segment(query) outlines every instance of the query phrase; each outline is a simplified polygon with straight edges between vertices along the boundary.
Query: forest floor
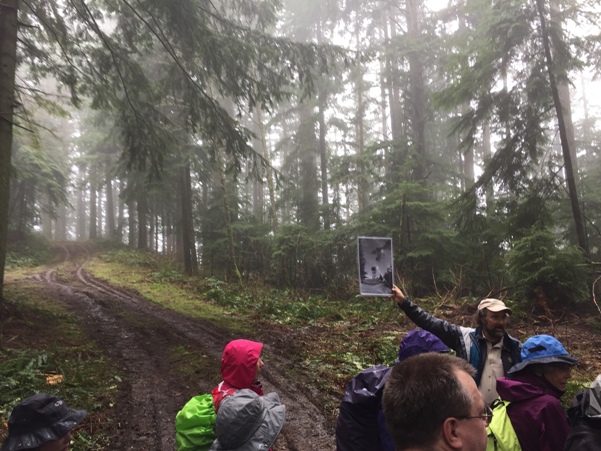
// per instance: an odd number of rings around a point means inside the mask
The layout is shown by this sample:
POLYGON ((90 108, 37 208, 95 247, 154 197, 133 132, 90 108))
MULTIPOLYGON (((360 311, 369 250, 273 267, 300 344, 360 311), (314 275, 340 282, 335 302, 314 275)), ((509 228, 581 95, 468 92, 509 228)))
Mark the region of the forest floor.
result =
MULTIPOLYGON (((174 417, 191 396, 210 391, 219 379, 219 362, 224 345, 233 338, 240 338, 240 331, 224 329, 213 322, 187 316, 152 302, 130 289, 120 288, 93 276, 85 268, 92 256, 85 246, 75 244, 58 246, 60 259, 43 271, 8 280, 8 286, 27 284, 27 290, 40 297, 55 299, 77 318, 86 335, 110 360, 120 375, 116 398, 109 408, 96 415, 98 426, 109 438, 110 448, 121 450, 175 450, 174 417)), ((259 340, 265 344, 266 363, 263 374, 264 390, 277 392, 287 409, 286 423, 273 451, 294 450, 335 450, 334 432, 336 413, 332 406, 338 405, 344 382, 338 381, 334 390, 320 388, 319 379, 328 376, 303 371, 301 358, 308 353, 331 352, 348 346, 353 339, 335 327, 319 326, 291 329, 275 324, 256 324, 247 338, 259 340)), ((512 333, 520 338, 537 333, 549 333, 558 337, 582 362, 574 376, 588 382, 601 372, 601 331, 597 317, 587 321, 574 310, 559 312, 555 318, 527 317, 511 325, 512 333)), ((6 343, 26 336, 31 345, 49 343, 55 338, 26 329, 17 321, 4 321, 0 330, 6 343)), ((473 313, 468 307, 438 308, 436 314, 458 324, 471 324, 473 313)), ((390 334, 390 324, 371 329, 370 334, 390 334)), ((400 329, 411 330, 411 324, 401 322, 400 329)))

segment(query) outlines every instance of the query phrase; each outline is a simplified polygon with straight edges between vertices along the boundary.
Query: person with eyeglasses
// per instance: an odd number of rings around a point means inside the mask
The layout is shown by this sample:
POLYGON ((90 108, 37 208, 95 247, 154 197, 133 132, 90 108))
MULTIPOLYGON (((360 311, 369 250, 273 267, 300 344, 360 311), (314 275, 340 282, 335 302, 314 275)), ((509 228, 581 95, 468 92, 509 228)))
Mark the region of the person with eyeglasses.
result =
POLYGON ((507 414, 515 431, 522 451, 563 451, 569 432, 567 417, 560 400, 566 389, 573 367, 578 363, 577 359, 570 355, 560 341, 549 335, 535 335, 525 341, 522 350, 522 362, 511 368, 506 377, 500 378, 497 382, 497 390, 501 400, 511 402, 507 407, 507 414))
POLYGON ((485 451, 487 443, 486 427, 490 422, 493 413, 486 404, 473 379, 475 369, 463 359, 446 354, 428 353, 411 357, 395 365, 388 376, 383 393, 383 410, 387 428, 393 440, 396 451, 485 451))

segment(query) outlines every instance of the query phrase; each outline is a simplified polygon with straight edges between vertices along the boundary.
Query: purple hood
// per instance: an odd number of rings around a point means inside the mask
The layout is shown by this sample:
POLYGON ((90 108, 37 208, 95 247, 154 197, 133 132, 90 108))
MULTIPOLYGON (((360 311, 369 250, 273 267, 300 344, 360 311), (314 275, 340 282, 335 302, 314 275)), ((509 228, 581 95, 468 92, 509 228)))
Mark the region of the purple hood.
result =
POLYGON ((567 438, 569 427, 565 412, 559 399, 562 392, 547 383, 544 378, 520 370, 510 379, 500 377, 497 381, 497 391, 502 399, 512 402, 507 409, 507 413, 516 433, 523 451, 563 451, 567 438))
POLYGON ((448 353, 449 349, 441 340, 431 333, 421 329, 417 329, 409 332, 402 340, 399 347, 397 363, 415 355, 430 352, 443 352, 448 353))
POLYGON ((519 401, 523 401, 544 395, 549 395, 559 399, 563 394, 563 392, 548 384, 544 378, 528 373, 520 373, 518 377, 517 373, 512 380, 504 377, 497 379, 497 391, 501 399, 512 402, 519 401))

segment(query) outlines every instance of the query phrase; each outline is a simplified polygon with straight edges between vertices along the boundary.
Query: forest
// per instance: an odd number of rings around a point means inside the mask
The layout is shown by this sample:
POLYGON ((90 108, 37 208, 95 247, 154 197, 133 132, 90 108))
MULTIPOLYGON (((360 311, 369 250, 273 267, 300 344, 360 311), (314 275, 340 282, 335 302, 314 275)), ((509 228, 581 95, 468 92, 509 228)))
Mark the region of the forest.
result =
POLYGON ((104 240, 162 254, 176 261, 187 275, 238 282, 249 281, 342 299, 357 294, 357 235, 393 238, 395 281, 417 297, 446 292, 458 297, 494 296, 551 308, 594 298, 601 242, 598 80, 601 63, 600 7, 596 1, 576 0, 407 0, 403 2, 234 0, 46 1, 4 0, 0 6, 0 271, 2 281, 8 246, 37 232, 52 240, 104 240))
POLYGON ((209 393, 221 379, 220 364, 225 344, 238 337, 263 343, 265 393, 277 392, 287 408, 286 424, 272 450, 335 450, 335 429, 345 386, 356 373, 374 365, 395 365, 400 340, 416 326, 388 296, 359 296, 363 275, 379 290, 391 280, 432 316, 462 326, 474 326, 479 300, 498 297, 512 310, 507 329, 518 341, 539 334, 553 334, 578 361, 561 402, 564 408, 601 373, 601 310, 597 304, 601 275, 601 84, 601 6, 598 0, 325 0, 0 0, 0 439, 8 435, 8 415, 20 401, 38 391, 60 395, 70 406, 88 411, 71 444, 75 451, 114 449, 176 450, 174 418, 192 396, 209 393), (365 250, 358 249, 358 237, 375 238, 365 250))

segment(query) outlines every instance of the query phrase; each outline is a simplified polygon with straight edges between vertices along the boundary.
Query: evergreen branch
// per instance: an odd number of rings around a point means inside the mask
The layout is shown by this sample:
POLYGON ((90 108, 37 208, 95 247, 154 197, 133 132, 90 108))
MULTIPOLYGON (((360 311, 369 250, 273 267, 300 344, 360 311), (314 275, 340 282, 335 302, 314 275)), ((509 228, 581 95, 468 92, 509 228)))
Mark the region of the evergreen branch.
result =
POLYGON ((7 122, 8 123, 13 127, 15 127, 26 131, 30 133, 34 134, 33 130, 31 130, 17 123, 18 122, 11 121, 4 115, 0 112, 0 118, 7 122))
POLYGON ((168 41, 165 37, 160 26, 158 26, 161 33, 161 36, 156 32, 146 19, 144 19, 132 5, 126 0, 122 0, 131 10, 146 26, 149 31, 156 37, 175 63, 180 69, 186 78, 197 88, 200 93, 208 102, 217 115, 221 115, 218 107, 215 102, 193 78, 190 73, 186 70, 168 41))
POLYGON ((85 78, 85 73, 71 60, 70 54, 67 50, 63 45, 59 35, 54 28, 49 24, 41 17, 27 0, 21 0, 29 9, 32 13, 43 25, 45 31, 54 36, 56 44, 58 45, 61 51, 62 55, 70 66, 77 71, 85 78))
POLYGON ((87 13, 87 15, 82 14, 72 0, 70 2, 78 13, 78 14, 84 21, 92 26, 92 29, 102 41, 105 47, 111 55, 111 59, 114 61, 117 74, 121 82, 126 99, 134 113, 138 121, 141 117, 142 121, 146 121, 144 117, 140 115, 137 109, 134 105, 130 97, 127 83, 126 83, 117 58, 113 49, 105 35, 101 30, 84 0, 81 0, 81 4, 87 13), (89 20, 85 19, 89 16, 89 20))

